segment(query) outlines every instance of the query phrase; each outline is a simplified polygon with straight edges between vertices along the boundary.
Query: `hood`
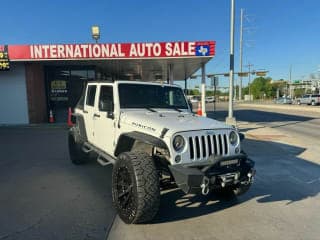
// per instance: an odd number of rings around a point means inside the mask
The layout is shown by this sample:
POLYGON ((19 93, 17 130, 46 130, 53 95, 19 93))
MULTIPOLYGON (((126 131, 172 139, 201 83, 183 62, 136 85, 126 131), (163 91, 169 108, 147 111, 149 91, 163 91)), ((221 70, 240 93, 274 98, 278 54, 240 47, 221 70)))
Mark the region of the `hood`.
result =
POLYGON ((132 110, 120 110, 122 111, 120 119, 121 124, 125 123, 126 124, 134 128, 138 128, 143 129, 153 135, 159 135, 164 128, 169 129, 167 133, 171 135, 177 132, 208 129, 223 129, 230 128, 230 126, 216 120, 210 119, 211 118, 201 117, 196 115, 188 112, 182 112, 180 113, 174 110, 164 110, 166 111, 157 110, 157 112, 152 112, 147 110, 137 109, 132 110))

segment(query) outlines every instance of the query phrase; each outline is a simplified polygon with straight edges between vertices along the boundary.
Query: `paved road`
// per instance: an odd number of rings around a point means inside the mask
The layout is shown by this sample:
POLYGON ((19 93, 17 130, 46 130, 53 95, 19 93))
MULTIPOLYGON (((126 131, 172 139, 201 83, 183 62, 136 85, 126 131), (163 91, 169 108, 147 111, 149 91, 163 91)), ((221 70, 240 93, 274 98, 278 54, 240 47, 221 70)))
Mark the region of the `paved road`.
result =
MULTIPOLYGON (((257 122, 261 125, 277 129, 282 132, 289 133, 293 137, 297 137, 302 138, 307 141, 314 143, 318 142, 320 138, 320 113, 318 112, 297 111, 290 108, 292 106, 288 106, 287 110, 281 110, 273 109, 273 113, 268 110, 262 108, 264 114, 259 114, 262 112, 258 110, 260 109, 251 110, 250 116, 252 116, 253 121, 257 122)), ((302 105, 301 109, 307 108, 309 109, 320 108, 320 106, 308 106, 302 105)), ((244 110, 240 110, 240 112, 244 110)))
POLYGON ((0 240, 7 240, 16 239, 31 240, 84 239, 105 239, 106 233, 109 229, 113 220, 114 212, 111 202, 110 185, 111 168, 103 168, 94 162, 83 166, 73 166, 68 158, 66 135, 66 129, 50 129, 0 128, 0 236, 0 240))
MULTIPOLYGON (((320 113, 314 112, 310 112, 291 110, 289 105, 287 110, 278 109, 274 109, 254 108, 243 107, 240 105, 236 105, 234 114, 237 120, 241 122, 255 123, 259 125, 276 129, 283 132, 288 133, 294 137, 298 137, 305 138, 310 141, 313 142, 319 141, 320 137, 320 113)), ((220 120, 224 120, 227 115, 227 103, 223 103, 218 105, 217 112, 209 112, 209 116, 216 118, 220 120)), ((315 108, 310 106, 301 106, 301 109, 306 108, 315 108)), ((210 104, 207 109, 214 109, 210 104)), ((320 106, 316 106, 316 108, 320 108, 320 106)))

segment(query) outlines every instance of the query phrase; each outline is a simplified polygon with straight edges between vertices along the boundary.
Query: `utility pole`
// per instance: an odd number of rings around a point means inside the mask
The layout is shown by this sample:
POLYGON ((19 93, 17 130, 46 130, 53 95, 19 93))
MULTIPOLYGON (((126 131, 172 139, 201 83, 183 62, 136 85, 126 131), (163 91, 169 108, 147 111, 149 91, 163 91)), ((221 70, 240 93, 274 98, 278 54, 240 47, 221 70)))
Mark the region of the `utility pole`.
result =
MULTIPOLYGON (((239 51, 240 57, 240 73, 242 73, 242 66, 243 50, 242 52, 243 48, 243 15, 244 9, 241 8, 241 12, 240 25, 240 53, 239 51)), ((241 102, 242 98, 242 74, 240 74, 239 92, 239 99, 241 102)))
POLYGON ((289 83, 291 83, 292 69, 292 64, 290 65, 289 74, 289 83))
POLYGON ((226 123, 229 125, 236 125, 236 120, 233 116, 233 94, 234 74, 234 27, 235 5, 235 0, 231 0, 230 22, 230 62, 229 81, 229 103, 228 116, 226 119, 226 123))
POLYGON ((291 87, 292 88, 291 86, 292 82, 291 75, 292 77, 292 64, 290 65, 289 74, 289 85, 288 83, 289 87, 289 94, 292 99, 293 96, 292 91, 291 87))
POLYGON ((214 93, 214 112, 216 112, 216 107, 217 97, 216 93, 218 82, 218 76, 214 76, 213 74, 212 80, 213 78, 214 93))
POLYGON ((250 87, 251 83, 251 67, 255 65, 249 63, 249 64, 245 66, 248 67, 249 77, 248 85, 249 91, 249 97, 251 101, 251 85, 250 87))
POLYGON ((206 78, 205 69, 205 65, 206 64, 202 63, 201 68, 201 79, 202 77, 201 82, 201 103, 202 115, 205 116, 206 116, 205 100, 206 94, 206 78))

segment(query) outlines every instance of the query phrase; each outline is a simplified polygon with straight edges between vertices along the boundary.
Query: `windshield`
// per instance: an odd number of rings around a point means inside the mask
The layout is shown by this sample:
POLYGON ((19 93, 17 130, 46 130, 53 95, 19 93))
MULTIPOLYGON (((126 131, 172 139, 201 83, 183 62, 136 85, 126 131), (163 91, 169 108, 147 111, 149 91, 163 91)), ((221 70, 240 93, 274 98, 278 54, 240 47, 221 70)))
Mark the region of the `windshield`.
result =
POLYGON ((185 109, 189 109, 183 93, 181 89, 176 87, 153 85, 133 84, 119 84, 119 88, 120 108, 156 108, 185 109))

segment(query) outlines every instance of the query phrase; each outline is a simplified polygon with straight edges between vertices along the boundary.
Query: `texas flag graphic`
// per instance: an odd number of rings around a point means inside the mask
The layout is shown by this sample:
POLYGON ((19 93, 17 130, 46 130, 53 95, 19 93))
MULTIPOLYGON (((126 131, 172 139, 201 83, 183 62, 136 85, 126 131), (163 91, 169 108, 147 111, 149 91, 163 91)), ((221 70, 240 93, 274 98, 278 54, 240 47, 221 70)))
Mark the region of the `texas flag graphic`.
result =
POLYGON ((210 54, 210 46, 208 45, 197 45, 195 49, 196 53, 196 56, 209 56, 210 54))

